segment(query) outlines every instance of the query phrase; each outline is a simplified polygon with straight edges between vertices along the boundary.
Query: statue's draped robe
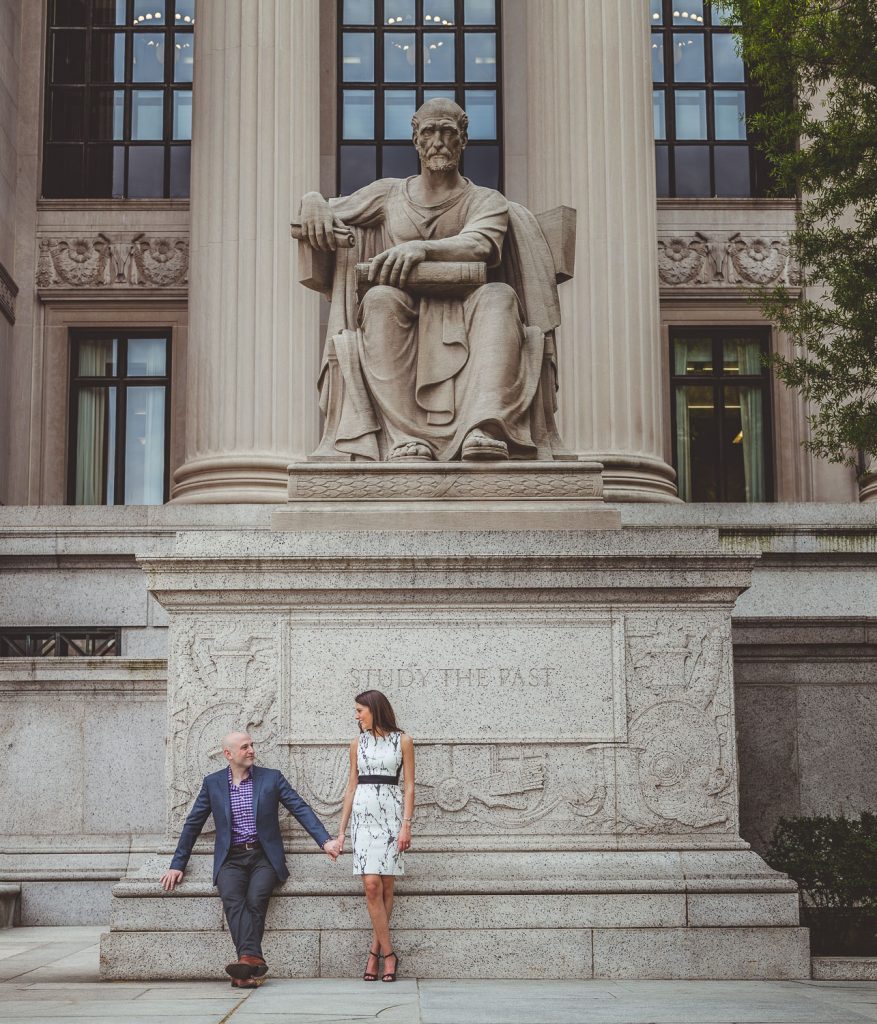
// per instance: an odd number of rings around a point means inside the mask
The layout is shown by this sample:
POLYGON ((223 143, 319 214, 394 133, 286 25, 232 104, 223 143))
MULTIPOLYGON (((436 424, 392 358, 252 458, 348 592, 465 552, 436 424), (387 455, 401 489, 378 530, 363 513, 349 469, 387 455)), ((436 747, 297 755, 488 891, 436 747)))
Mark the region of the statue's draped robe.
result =
POLYGON ((384 179, 330 202, 334 216, 355 230, 355 248, 337 250, 326 351, 320 380, 321 406, 326 414, 330 404, 329 355, 335 353, 343 382, 339 414, 328 425, 319 454, 382 461, 397 444, 415 440, 427 443, 439 461, 457 458, 468 431, 482 425, 507 443, 512 458, 547 459, 566 456, 555 428, 554 330, 560 321, 552 257, 536 219, 522 207, 511 204, 498 192, 469 183, 436 206, 424 206, 411 200, 408 180, 384 179), (487 243, 491 282, 463 298, 415 295, 389 286, 372 288, 358 303, 354 266, 397 244, 418 239, 444 239, 456 236, 476 236, 487 243))

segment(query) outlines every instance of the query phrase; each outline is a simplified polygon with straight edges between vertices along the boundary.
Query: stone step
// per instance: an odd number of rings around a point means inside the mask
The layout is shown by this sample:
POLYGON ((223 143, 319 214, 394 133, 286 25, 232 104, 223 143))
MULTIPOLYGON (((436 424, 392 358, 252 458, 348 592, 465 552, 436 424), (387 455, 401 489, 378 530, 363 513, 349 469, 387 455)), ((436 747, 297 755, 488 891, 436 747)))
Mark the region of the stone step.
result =
MULTIPOLYGON (((559 927, 511 929, 459 927, 450 929, 394 929, 394 945, 401 955, 400 973, 402 977, 466 979, 486 978, 553 979, 610 978, 615 979, 797 979, 810 977, 808 930, 794 927, 748 928, 585 928, 559 927)), ((234 955, 229 935, 217 931, 129 932, 113 930, 101 939, 101 976, 106 979, 206 979, 222 977, 222 966, 234 955)), ((362 971, 371 934, 368 929, 276 930, 265 933, 264 951, 274 977, 358 977, 362 971)))
MULTIPOLYGON (((463 922, 481 929, 534 928, 620 928, 798 926, 798 897, 793 893, 758 893, 712 894, 631 893, 627 894, 429 895, 399 895, 394 911, 393 927, 416 930, 455 929, 463 922)), ((155 885, 148 894, 114 896, 111 906, 112 931, 218 930, 223 927, 221 905, 217 895, 182 896, 165 894, 155 885)), ((300 896, 285 890, 272 899, 265 924, 268 931, 368 928, 369 923, 363 895, 300 896)))

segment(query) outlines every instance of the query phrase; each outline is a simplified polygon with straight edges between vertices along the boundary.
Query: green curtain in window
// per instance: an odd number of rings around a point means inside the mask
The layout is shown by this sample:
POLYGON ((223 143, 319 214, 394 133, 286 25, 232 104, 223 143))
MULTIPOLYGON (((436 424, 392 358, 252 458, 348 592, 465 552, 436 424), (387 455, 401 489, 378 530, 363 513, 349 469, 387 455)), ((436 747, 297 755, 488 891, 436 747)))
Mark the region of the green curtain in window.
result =
MULTIPOLYGON (((108 387, 83 387, 79 390, 78 401, 76 452, 75 505, 102 504, 104 500, 104 463, 106 444, 108 387)), ((78 350, 79 362, 78 372, 80 376, 102 376, 106 371, 107 343, 102 341, 81 343, 78 350)))
MULTIPOLYGON (((691 436, 688 394, 689 388, 677 385, 675 394, 676 416, 677 490, 679 497, 688 503, 692 499, 691 478, 691 436)), ((700 339, 687 342, 683 340, 677 340, 674 345, 674 374, 685 375, 690 353, 694 354, 703 346, 700 339)))
MULTIPOLYGON (((742 440, 746 502, 766 501, 765 468, 764 419, 762 409, 761 388, 740 386, 740 395, 742 440)), ((751 341, 740 341, 729 345, 736 345, 740 375, 760 375, 763 371, 760 345, 751 341)))

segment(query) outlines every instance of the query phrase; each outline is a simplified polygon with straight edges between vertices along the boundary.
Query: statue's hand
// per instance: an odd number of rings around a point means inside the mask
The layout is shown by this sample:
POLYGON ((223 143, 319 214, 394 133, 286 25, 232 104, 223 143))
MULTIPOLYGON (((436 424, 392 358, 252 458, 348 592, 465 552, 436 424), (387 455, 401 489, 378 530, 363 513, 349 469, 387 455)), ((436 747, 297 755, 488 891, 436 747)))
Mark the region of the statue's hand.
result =
POLYGON ((427 258, 427 247, 425 241, 413 240, 392 247, 374 257, 370 262, 369 275, 369 282, 389 285, 403 289, 412 269, 427 258))
POLYGON ((302 200, 300 218, 303 234, 311 246, 324 252, 335 251, 337 246, 334 230, 335 220, 328 202, 317 192, 306 193, 302 200))

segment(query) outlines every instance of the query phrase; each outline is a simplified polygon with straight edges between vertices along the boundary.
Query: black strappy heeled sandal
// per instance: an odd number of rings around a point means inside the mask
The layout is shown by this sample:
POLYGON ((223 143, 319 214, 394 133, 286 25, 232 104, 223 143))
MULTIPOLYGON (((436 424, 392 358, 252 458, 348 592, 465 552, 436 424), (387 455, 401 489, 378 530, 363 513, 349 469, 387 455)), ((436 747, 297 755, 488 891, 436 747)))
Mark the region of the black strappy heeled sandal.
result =
MULTIPOLYGON (((368 982, 376 982, 378 979, 378 973, 372 973, 366 970, 362 976, 362 980, 368 982)), ((377 958, 379 965, 382 955, 379 950, 376 952, 369 949, 369 957, 373 956, 377 958)), ((368 960, 367 965, 368 967, 368 960)))
POLYGON ((399 964, 401 959, 393 950, 388 954, 382 954, 384 961, 386 962, 387 957, 392 956, 395 958, 395 969, 391 972, 385 972, 382 976, 382 982, 386 982, 388 983, 395 982, 399 964))

